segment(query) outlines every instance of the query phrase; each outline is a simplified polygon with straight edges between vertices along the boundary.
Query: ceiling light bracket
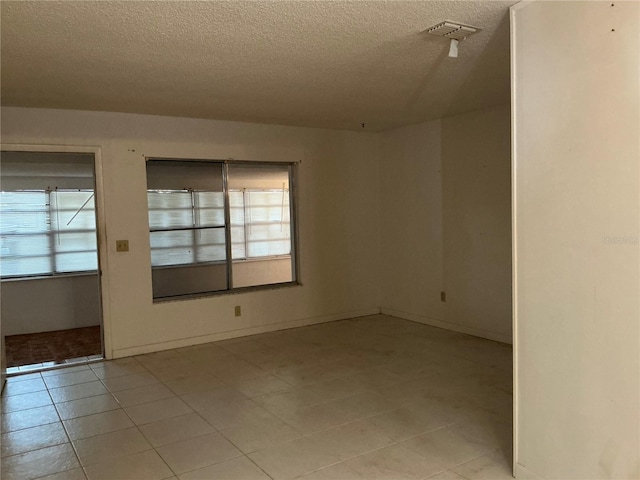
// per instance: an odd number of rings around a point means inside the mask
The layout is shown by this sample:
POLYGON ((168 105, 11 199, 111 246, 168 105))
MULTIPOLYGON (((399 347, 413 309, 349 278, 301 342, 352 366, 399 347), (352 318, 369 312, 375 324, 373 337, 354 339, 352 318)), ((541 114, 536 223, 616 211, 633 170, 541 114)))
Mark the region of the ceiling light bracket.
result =
POLYGON ((461 24, 457 22, 448 21, 444 21, 427 29, 426 33, 450 39, 449 57, 454 58, 458 58, 458 42, 465 39, 469 36, 480 31, 480 28, 468 25, 461 24))
POLYGON ((451 39, 459 40, 463 40, 469 36, 482 30, 478 27, 473 26, 451 21, 443 21, 425 30, 426 33, 451 39))

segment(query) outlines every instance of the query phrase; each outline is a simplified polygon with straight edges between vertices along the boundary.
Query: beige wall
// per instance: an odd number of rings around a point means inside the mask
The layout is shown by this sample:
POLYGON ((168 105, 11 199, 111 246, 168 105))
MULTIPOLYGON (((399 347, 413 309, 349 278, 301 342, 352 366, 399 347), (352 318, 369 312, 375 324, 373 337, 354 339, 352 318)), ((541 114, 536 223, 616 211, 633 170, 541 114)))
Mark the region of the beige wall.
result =
POLYGON ((108 255, 103 261, 108 293, 105 332, 108 350, 116 357, 292 326, 378 312, 378 205, 374 185, 378 184, 378 141, 375 134, 124 114, 13 108, 2 108, 3 143, 101 146, 108 255), (299 172, 300 261, 302 286, 153 304, 146 202, 145 156, 158 157, 261 160, 270 161, 301 161, 299 172), (115 239, 129 239, 130 252, 115 253, 115 239), (242 317, 234 317, 234 305, 242 305, 242 317))
POLYGON ((509 106, 502 106, 399 129, 383 134, 381 168, 381 299, 383 311, 400 317, 511 343, 511 247, 509 106), (446 304, 440 301, 440 291, 447 293, 446 304))
POLYGON ((640 139, 639 58, 640 2, 534 2, 519 4, 514 10, 514 168, 515 248, 516 434, 515 457, 517 478, 570 479, 640 479, 640 272, 640 177, 640 139))
POLYGON ((3 282, 0 290, 2 331, 3 335, 11 335, 51 331, 100 325, 101 320, 99 287, 97 275, 79 275, 8 281, 3 282))
POLYGON ((93 145, 101 147, 108 243, 107 274, 109 319, 105 334, 115 357, 259 331, 374 312, 381 308, 398 316, 508 342, 510 335, 508 265, 508 190, 508 108, 500 107, 378 134, 359 133, 122 114, 3 108, 3 143, 93 145), (152 304, 145 188, 144 156, 187 158, 223 158, 301 161, 299 210, 301 241, 301 287, 152 304), (130 239, 131 252, 118 254, 114 251, 115 239, 130 239), (233 318, 233 305, 243 306, 243 318, 233 318), (440 290, 447 290, 448 303, 440 303, 440 290))

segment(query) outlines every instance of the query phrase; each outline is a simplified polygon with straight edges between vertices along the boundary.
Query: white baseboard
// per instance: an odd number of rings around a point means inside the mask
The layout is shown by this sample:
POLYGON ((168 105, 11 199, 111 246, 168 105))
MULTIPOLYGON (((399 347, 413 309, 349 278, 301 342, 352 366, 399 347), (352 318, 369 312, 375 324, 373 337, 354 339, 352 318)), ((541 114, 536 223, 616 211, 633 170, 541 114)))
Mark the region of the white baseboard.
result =
POLYGON ((233 338, 311 325, 371 315, 380 314, 380 308, 372 308, 321 316, 301 319, 264 325, 242 329, 234 330, 199 336, 186 338, 164 342, 113 350, 113 359, 156 352, 206 343, 233 338))
POLYGON ((514 469, 514 475, 517 480, 544 480, 543 478, 535 474, 520 464, 515 462, 514 469))
POLYGON ((508 344, 512 344, 512 337, 498 333, 452 323, 421 315, 418 315, 389 308, 381 307, 381 313, 392 316, 432 326, 475 336, 508 344))

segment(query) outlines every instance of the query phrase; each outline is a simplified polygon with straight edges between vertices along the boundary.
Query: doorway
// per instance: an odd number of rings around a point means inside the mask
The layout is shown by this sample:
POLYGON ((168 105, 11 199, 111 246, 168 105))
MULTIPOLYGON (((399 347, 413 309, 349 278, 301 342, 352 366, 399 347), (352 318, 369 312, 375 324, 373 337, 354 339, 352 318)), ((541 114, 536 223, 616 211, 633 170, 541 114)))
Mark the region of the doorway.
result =
POLYGON ((62 148, 51 151, 3 146, 0 179, 0 234, 2 331, 7 374, 17 374, 101 359, 105 356, 99 244, 99 203, 96 199, 96 154, 92 151, 75 151, 62 148))

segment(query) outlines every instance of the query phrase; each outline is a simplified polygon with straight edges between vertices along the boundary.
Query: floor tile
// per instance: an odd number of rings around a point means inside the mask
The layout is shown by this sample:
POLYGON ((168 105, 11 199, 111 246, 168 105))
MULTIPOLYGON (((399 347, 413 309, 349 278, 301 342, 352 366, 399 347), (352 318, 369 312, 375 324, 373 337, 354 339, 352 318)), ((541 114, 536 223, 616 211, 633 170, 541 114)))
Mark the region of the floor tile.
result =
POLYGON ((277 377, 294 386, 298 386, 340 377, 340 374, 331 370, 325 365, 300 366, 292 365, 276 369, 273 374, 277 377))
POLYGON ((36 392, 9 396, 2 396, 2 413, 9 413, 28 409, 40 407, 53 404, 51 398, 47 391, 40 391, 36 392))
POLYGON ((436 461, 441 464, 446 469, 450 469, 464 463, 490 452, 494 449, 476 440, 458 433, 446 427, 444 427, 405 441, 402 444, 419 454, 430 460, 436 461))
POLYGON ((2 460, 2 472, 3 478, 14 480, 26 480, 64 471, 75 469, 80 467, 73 449, 69 443, 67 443, 4 458, 2 460))
POLYGON ((350 420, 356 420, 396 409, 398 405, 373 392, 365 392, 351 396, 340 398, 332 401, 329 403, 344 413, 346 418, 350 420))
POLYGON ((42 425, 57 422, 60 420, 54 405, 48 405, 46 406, 17 411, 12 413, 2 414, 2 432, 4 433, 42 425))
POLYGON ((55 403, 67 402, 74 400, 108 393, 103 384, 99 381, 94 381, 96 382, 83 383, 75 385, 52 389, 49 390, 51 397, 55 403))
POLYGON ((271 447, 249 454, 248 457, 274 480, 283 480, 292 479, 321 468, 340 462, 340 458, 324 445, 319 445, 308 437, 271 447))
POLYGON ((249 398, 265 394, 272 393, 289 389, 291 385, 276 377, 271 375, 265 375, 253 378, 244 378, 236 380, 229 380, 230 384, 236 389, 249 398))
POLYGON ((136 425, 141 425, 187 414, 194 411, 178 397, 175 397, 124 408, 126 412, 136 425))
POLYGON ((362 474, 348 467, 345 462, 341 462, 312 472, 299 477, 299 480, 368 480, 362 474))
POLYGON ((463 464, 453 469, 454 472, 469 480, 510 480, 513 478, 512 471, 512 464, 510 459, 505 456, 506 455, 499 451, 491 454, 485 455, 469 462, 463 464))
POLYGON ((132 427, 133 423, 122 409, 105 412, 67 420, 63 422, 71 440, 76 440, 106 433, 132 427))
POLYGON ((241 426, 252 420, 253 418, 263 416, 265 412, 269 413, 261 406, 246 398, 240 401, 231 402, 214 407, 198 411, 199 415, 203 417, 208 423, 220 431, 231 428, 241 426))
POLYGON ((89 365, 83 364, 84 365, 70 366, 66 366, 62 368, 57 368, 48 370, 41 372, 42 377, 45 378, 50 376, 54 376, 82 371, 89 370, 89 365))
POLYGON ((75 469, 40 477, 36 480, 86 480, 86 477, 82 468, 75 469))
POLYGON ((22 394, 26 394, 38 391, 46 390, 47 387, 44 382, 41 378, 33 378, 33 379, 16 382, 8 381, 5 386, 4 390, 2 392, 2 396, 9 396, 22 394))
POLYGON ((365 421, 377 431, 395 441, 401 441, 427 432, 446 425, 448 421, 437 415, 432 415, 428 412, 416 408, 402 407, 397 409, 366 418, 365 421))
MULTIPOLYGON (((42 375, 38 372, 33 373, 23 374, 7 377, 6 382, 7 380, 7 384, 36 379, 42 379, 42 375)), ((9 367, 6 372, 9 373, 9 367)))
POLYGON ((369 390, 380 388, 399 383, 402 381, 402 377, 398 374, 394 373, 383 367, 376 367, 378 368, 367 369, 361 372, 346 377, 345 380, 350 383, 369 390))
POLYGON ((44 381, 49 389, 62 387, 84 383, 93 382, 97 381, 98 379, 91 369, 88 369, 80 371, 44 377, 44 381))
POLYGON ((146 369, 132 357, 117 359, 93 364, 89 365, 98 378, 102 379, 123 376, 146 372, 146 369))
POLYGON ((150 373, 145 372, 144 372, 121 376, 104 378, 102 381, 110 392, 114 392, 154 384, 160 381, 150 373))
POLYGON ((307 407, 285 411, 277 410, 274 413, 286 423, 305 435, 328 429, 345 423, 349 421, 349 415, 346 411, 341 409, 330 402, 328 403, 318 404, 307 407))
POLYGON ((274 413, 282 412, 286 412, 311 406, 331 400, 336 397, 328 397, 324 392, 315 390, 315 385, 310 385, 303 387, 294 387, 285 391, 258 396, 253 398, 252 400, 274 413))
POLYGON ((393 442, 388 438, 378 433, 372 428, 362 421, 358 421, 338 426, 312 435, 306 438, 310 441, 314 442, 321 450, 328 452, 336 456, 340 461, 364 454, 391 444, 393 442))
POLYGON ((170 478, 183 480, 227 478, 266 480, 268 472, 276 480, 303 476, 307 480, 435 478, 439 480, 483 480, 508 473, 511 448, 511 371, 509 363, 510 347, 382 315, 373 316, 259 335, 251 338, 200 345, 110 361, 104 361, 10 378, 2 400, 3 454, 3 472, 25 476, 27 461, 40 476, 54 474, 50 480, 84 480, 84 474, 72 454, 62 467, 41 462, 51 451, 58 451, 64 460, 69 444, 46 446, 49 441, 68 441, 56 435, 61 417, 81 459, 92 478, 170 478), (8 455, 25 449, 40 448, 26 453, 8 455))
POLYGON ((213 408, 220 408, 230 403, 245 401, 248 398, 232 388, 223 387, 212 391, 185 395, 181 397, 190 407, 197 411, 213 408))
POLYGON ((256 366, 242 360, 236 357, 231 357, 228 362, 222 361, 215 362, 210 365, 211 372, 217 377, 224 381, 237 381, 240 379, 253 378, 268 375, 268 373, 256 366))
POLYGON ((125 480, 159 480, 166 479, 173 476, 171 470, 154 450, 150 450, 145 452, 139 453, 124 457, 119 458, 117 462, 109 461, 88 466, 85 469, 87 476, 89 480, 113 480, 118 479, 125 480))
POLYGON ((239 457, 234 459, 226 461, 207 467, 179 475, 179 480, 209 480, 213 479, 228 480, 269 480, 271 478, 246 457, 239 457))
POLYGON ((127 407, 137 405, 167 398, 171 398, 177 396, 167 387, 161 383, 157 383, 155 384, 147 385, 130 389, 114 392, 113 395, 123 407, 127 407))
POLYGON ((368 389, 353 381, 351 376, 347 377, 343 377, 310 384, 305 388, 317 393, 322 399, 322 401, 328 401, 351 396, 367 391, 368 389))
POLYGON ((138 429, 134 427, 78 440, 73 442, 76 451, 81 464, 85 466, 109 460, 148 450, 152 448, 149 443, 138 429))
POLYGON ((157 449, 158 453, 175 473, 178 474, 202 468, 226 460, 237 457, 243 454, 228 441, 218 433, 212 433, 188 440, 168 445, 157 449))
POLYGON ((22 366, 40 363, 44 366, 61 364, 66 362, 73 357, 84 357, 102 352, 100 326, 91 326, 52 331, 29 333, 6 336, 5 343, 7 366, 22 366))
POLYGON ((442 472, 429 477, 427 478, 430 480, 470 480, 459 475, 453 471, 452 470, 448 470, 443 472, 442 472))
POLYGON ((505 419, 495 414, 484 411, 480 411, 468 410, 462 419, 451 425, 450 428, 455 431, 476 439, 494 448, 498 448, 505 452, 511 452, 513 429, 510 420, 510 415, 505 419))
POLYGON ((140 429, 147 439, 154 447, 158 447, 204 435, 215 432, 214 428, 209 425, 203 418, 196 414, 190 414, 181 416, 155 422, 141 426, 140 429))
POLYGON ((164 384, 177 395, 185 395, 202 393, 218 389, 225 386, 221 380, 214 376, 205 372, 200 372, 196 374, 189 374, 181 376, 178 378, 172 378, 164 381, 164 384))
POLYGON ((103 412, 119 409, 121 407, 111 394, 105 394, 93 396, 56 404, 56 408, 62 420, 66 420, 103 412))
POLYGON ((2 457, 24 453, 29 451, 65 443, 69 441, 61 422, 56 422, 3 434, 1 437, 1 445, 2 457))
POLYGON ((263 409, 261 410, 254 410, 254 414, 245 418, 244 422, 228 429, 222 430, 222 434, 241 450, 246 454, 257 450, 289 441, 301 437, 300 433, 275 416, 263 409))
POLYGON ((360 474, 364 479, 373 480, 407 479, 416 480, 424 479, 425 477, 442 471, 443 467, 436 462, 430 461, 405 447, 401 445, 396 444, 346 461, 345 464, 352 470, 360 474))

